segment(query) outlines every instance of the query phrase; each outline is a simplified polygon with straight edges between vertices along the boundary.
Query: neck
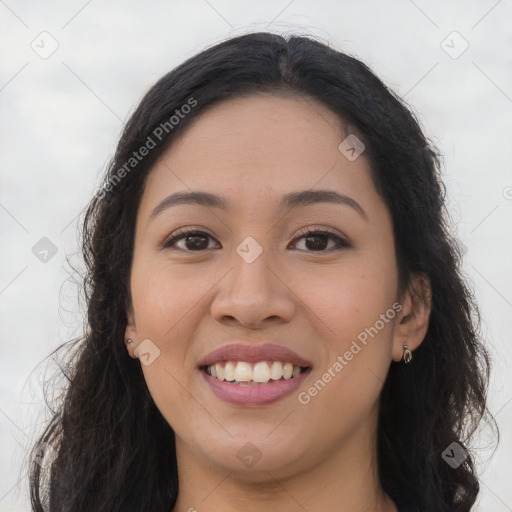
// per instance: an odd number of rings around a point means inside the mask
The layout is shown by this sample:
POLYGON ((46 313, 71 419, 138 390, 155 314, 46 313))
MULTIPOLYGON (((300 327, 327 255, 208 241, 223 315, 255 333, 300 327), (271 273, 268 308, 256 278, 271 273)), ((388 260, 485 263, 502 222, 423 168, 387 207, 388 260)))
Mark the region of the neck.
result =
POLYGON ((179 478, 179 496, 173 512, 200 512, 205 509, 211 512, 233 512, 241 510, 249 512, 262 512, 270 509, 288 512, 303 510, 310 512, 329 510, 340 512, 396 512, 396 506, 380 486, 377 469, 375 423, 367 428, 360 428, 349 439, 345 439, 316 465, 300 472, 292 472, 289 467, 285 470, 265 471, 251 474, 250 481, 247 476, 225 468, 221 468, 200 458, 176 438, 179 478))

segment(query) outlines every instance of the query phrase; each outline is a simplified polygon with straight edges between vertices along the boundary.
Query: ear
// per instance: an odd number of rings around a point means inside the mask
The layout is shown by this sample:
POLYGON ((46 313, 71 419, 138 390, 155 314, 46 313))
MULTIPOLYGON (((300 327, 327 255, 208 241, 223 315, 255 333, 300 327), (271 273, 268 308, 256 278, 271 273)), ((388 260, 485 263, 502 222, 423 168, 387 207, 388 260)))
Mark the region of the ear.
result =
POLYGON ((402 359, 404 350, 403 343, 406 342, 408 349, 412 352, 420 346, 427 332, 431 310, 431 299, 432 295, 431 290, 430 280, 426 274, 418 273, 413 275, 409 284, 399 302, 403 306, 397 317, 393 338, 392 359, 397 362, 402 359))
POLYGON ((126 348, 129 354, 133 359, 137 359, 134 353, 134 350, 137 344, 137 331, 136 327, 135 318, 131 303, 127 311, 127 324, 125 330, 125 335, 124 339, 126 348), (128 344, 125 343, 128 339, 132 339, 132 343, 128 344))

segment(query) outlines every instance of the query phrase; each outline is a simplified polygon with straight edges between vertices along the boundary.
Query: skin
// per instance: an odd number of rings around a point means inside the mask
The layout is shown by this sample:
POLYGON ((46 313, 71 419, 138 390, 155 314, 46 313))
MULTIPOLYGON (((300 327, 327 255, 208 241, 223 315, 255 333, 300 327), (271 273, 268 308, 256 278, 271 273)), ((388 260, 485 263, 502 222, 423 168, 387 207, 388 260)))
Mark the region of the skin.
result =
POLYGON ((151 364, 142 366, 147 386, 159 410, 175 431, 180 488, 175 511, 295 510, 396 511, 396 506, 379 485, 376 457, 378 398, 391 362, 402 360, 404 339, 412 352, 421 344, 429 324, 428 280, 423 276, 412 276, 410 291, 399 293, 392 224, 389 212, 374 187, 365 153, 351 162, 337 149, 344 136, 344 126, 336 114, 312 99, 259 94, 218 103, 196 118, 162 155, 148 177, 137 216, 131 282, 132 303, 125 335, 134 341, 126 349, 134 359, 136 347, 147 338, 161 351, 151 364), (258 344, 268 341, 287 346, 312 363, 312 371, 296 393, 267 406, 249 407, 231 405, 213 394, 197 368, 200 360, 214 349, 235 341, 258 344), (308 404, 299 403, 298 392, 308 390, 366 328, 373 325, 397 301, 403 307, 308 404), (351 206, 325 203, 280 210, 279 201, 286 192, 325 188, 350 196, 364 209, 367 219, 351 206), (173 206, 150 219, 152 210, 171 193, 201 190, 221 195, 233 203, 229 211, 192 204, 173 206), (184 239, 165 249, 159 245, 182 227, 196 228, 212 236, 199 239, 200 252, 184 239), (252 236, 264 250, 252 264, 241 258, 235 248, 248 236, 252 236), (307 227, 331 231, 351 244, 335 251, 336 241, 325 237, 316 242, 298 230, 307 227), (248 469, 236 455, 248 441, 257 447, 262 459, 248 469))

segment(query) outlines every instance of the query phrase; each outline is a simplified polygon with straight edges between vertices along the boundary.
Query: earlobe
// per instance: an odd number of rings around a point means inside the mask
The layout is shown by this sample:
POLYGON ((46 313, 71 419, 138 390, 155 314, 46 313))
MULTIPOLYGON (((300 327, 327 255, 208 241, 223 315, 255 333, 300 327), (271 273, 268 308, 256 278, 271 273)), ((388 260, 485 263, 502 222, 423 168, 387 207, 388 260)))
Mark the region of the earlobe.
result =
POLYGON ((415 349, 419 347, 423 341, 428 330, 429 320, 431 309, 431 289, 430 280, 426 274, 415 274, 412 278, 410 284, 404 294, 402 305, 403 307, 395 325, 393 340, 392 357, 394 361, 400 361, 404 359, 409 359, 409 353, 405 351, 408 349, 413 354, 415 349), (404 342, 406 346, 404 349, 404 342))

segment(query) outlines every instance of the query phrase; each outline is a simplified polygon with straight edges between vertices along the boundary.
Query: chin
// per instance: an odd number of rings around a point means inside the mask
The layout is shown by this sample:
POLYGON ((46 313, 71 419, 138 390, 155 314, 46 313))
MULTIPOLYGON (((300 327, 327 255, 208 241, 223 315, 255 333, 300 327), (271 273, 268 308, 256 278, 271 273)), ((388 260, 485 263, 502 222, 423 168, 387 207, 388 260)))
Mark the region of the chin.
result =
POLYGON ((224 443, 217 443, 213 451, 211 444, 202 448, 203 456, 209 460, 211 464, 230 472, 236 473, 238 477, 249 482, 267 481, 271 478, 269 474, 291 474, 299 469, 298 460, 304 456, 304 446, 296 442, 300 436, 290 434, 286 436, 287 442, 283 443, 283 439, 269 435, 269 429, 262 433, 256 433, 252 436, 246 434, 240 437, 235 436, 224 443))

